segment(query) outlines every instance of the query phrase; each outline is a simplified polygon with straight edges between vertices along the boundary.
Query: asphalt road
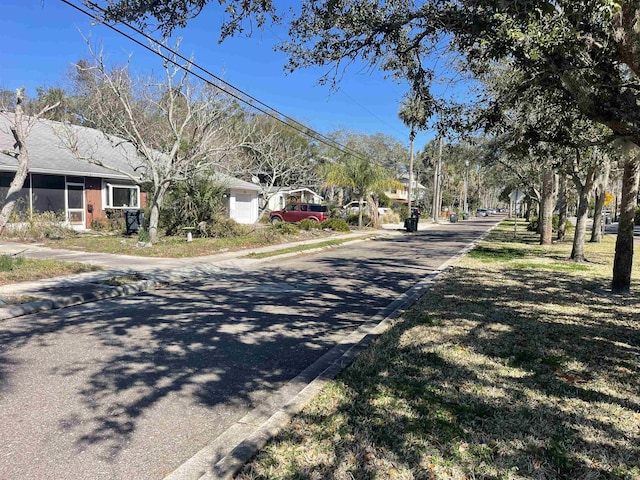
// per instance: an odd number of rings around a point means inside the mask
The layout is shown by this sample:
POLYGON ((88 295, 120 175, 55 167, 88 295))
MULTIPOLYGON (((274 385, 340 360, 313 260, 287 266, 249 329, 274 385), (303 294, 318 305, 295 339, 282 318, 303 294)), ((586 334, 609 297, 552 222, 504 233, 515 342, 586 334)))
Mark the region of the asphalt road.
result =
POLYGON ((496 223, 497 218, 481 218, 391 238, 351 244, 312 255, 274 259, 251 271, 227 270, 222 274, 141 294, 9 320, 0 324, 0 480, 159 479, 169 474, 255 406, 334 346, 338 341, 374 315, 387 312, 392 301, 496 223))

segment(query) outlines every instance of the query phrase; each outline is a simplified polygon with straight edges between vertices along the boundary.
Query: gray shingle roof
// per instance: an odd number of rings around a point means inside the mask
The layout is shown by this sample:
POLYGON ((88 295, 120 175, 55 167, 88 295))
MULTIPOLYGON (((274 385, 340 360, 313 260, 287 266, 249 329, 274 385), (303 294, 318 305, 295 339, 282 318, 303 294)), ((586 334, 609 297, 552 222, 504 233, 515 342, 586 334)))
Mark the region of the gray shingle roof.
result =
POLYGON ((258 185, 218 172, 213 177, 213 181, 223 186, 228 188, 239 189, 261 192, 262 188, 258 185))
MULTIPOLYGON (((79 156, 90 157, 112 167, 139 177, 134 168, 141 165, 134 147, 130 144, 116 138, 108 138, 98 130, 41 119, 36 121, 26 141, 30 155, 30 173, 116 178, 129 178, 127 175, 77 158, 67 145, 76 143, 79 156)), ((0 151, 8 150, 14 151, 14 141, 10 128, 14 120, 14 113, 2 112, 0 116, 0 151)), ((0 153, 0 171, 16 171, 17 160, 9 155, 0 153)))

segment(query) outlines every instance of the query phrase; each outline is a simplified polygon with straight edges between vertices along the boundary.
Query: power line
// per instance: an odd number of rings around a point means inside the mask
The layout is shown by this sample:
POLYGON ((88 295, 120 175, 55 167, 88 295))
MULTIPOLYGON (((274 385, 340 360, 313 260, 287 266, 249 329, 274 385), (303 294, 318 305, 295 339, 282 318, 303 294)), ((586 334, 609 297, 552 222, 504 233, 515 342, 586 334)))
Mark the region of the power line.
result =
MULTIPOLYGON (((402 135, 406 135, 406 133, 402 132, 397 128, 389 123, 385 120, 349 95, 344 91, 338 90, 336 94, 340 94, 344 96, 348 99, 354 104, 361 108, 365 111, 370 115, 376 118, 384 125, 392 129, 397 133, 402 135)), ((269 28, 269 29, 272 34, 278 41, 283 42, 283 40, 273 29, 269 28)))
MULTIPOLYGON (((186 62, 187 66, 180 64, 172 58, 148 45, 146 45, 136 38, 113 25, 103 22, 94 14, 68 0, 59 0, 64 3, 119 34, 145 49, 210 85, 222 91, 237 100, 295 130, 302 134, 341 152, 350 155, 360 158, 368 158, 365 154, 356 151, 331 139, 323 134, 312 129, 236 87, 159 41, 150 36, 141 30, 126 22, 120 22, 136 33, 142 36, 158 48, 163 49, 176 58, 186 62), (193 67, 220 83, 215 83, 201 74, 194 72, 193 67)), ((88 3, 91 7, 104 13, 105 9, 90 1, 88 3)))

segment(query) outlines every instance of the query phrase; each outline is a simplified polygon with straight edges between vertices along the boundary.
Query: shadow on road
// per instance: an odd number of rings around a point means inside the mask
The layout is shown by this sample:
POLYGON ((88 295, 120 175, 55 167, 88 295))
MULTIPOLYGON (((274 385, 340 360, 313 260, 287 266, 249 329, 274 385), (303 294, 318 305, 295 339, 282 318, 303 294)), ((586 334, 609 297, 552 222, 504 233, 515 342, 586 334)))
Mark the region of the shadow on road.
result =
MULTIPOLYGON (((213 278, 201 279, 131 297, 105 301, 14 320, 0 326, 0 391, 9 396, 13 378, 6 372, 32 368, 14 359, 15 352, 24 349, 28 355, 42 355, 43 371, 33 373, 46 382, 69 382, 68 397, 77 399, 57 422, 63 439, 72 439, 76 454, 89 449, 103 460, 114 461, 123 450, 131 448, 141 421, 166 422, 169 438, 181 430, 204 428, 196 440, 202 443, 221 432, 240 413, 257 404, 335 345, 345 332, 349 332, 376 314, 385 314, 391 302, 479 234, 472 231, 460 233, 446 230, 420 232, 402 237, 366 242, 364 250, 349 246, 332 250, 329 254, 297 260, 275 260, 254 271, 224 271, 213 278), (222 415, 219 423, 212 415, 222 415), (195 425, 207 421, 210 426, 195 425)), ((193 438, 180 440, 193 449, 193 438)))

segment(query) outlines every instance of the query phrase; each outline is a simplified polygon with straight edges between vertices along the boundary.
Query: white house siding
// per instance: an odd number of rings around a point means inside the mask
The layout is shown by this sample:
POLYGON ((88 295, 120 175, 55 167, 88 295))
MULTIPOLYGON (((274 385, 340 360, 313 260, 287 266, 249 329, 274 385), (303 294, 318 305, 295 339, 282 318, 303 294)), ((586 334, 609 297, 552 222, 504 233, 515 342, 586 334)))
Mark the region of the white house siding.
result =
POLYGON ((289 201, 291 197, 295 197, 296 201, 313 203, 322 203, 324 198, 308 188, 302 188, 300 189, 283 189, 270 196, 267 205, 267 209, 271 211, 283 209, 289 201))

